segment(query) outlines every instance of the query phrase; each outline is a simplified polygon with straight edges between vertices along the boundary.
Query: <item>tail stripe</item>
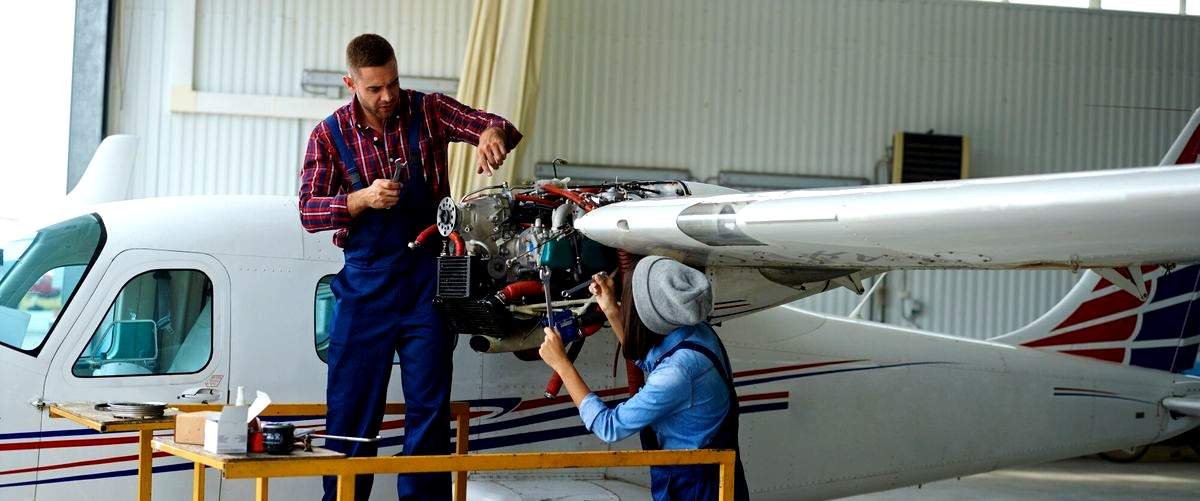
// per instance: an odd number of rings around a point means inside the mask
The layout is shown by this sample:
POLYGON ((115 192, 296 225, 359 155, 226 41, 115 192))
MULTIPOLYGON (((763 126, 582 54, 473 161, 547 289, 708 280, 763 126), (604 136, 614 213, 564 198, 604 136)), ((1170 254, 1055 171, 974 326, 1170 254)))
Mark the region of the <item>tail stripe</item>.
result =
POLYGON ((1049 349, 1068 354, 1166 371, 1180 372, 1192 368, 1200 343, 1200 266, 1184 266, 1169 272, 1162 268, 1143 269, 1149 281, 1150 300, 1143 303, 1132 295, 1111 285, 1098 286, 1072 311, 1043 337, 1026 338, 1021 344, 1028 347, 1049 349))
POLYGON ((1178 165, 1200 163, 1200 108, 1192 116, 1159 165, 1178 165))
POLYGON ((1122 348, 1116 348, 1114 349, 1096 349, 1070 350, 1062 351, 1062 353, 1097 359, 1117 363, 1124 363, 1126 349, 1122 348))
POLYGON ((1055 327, 1055 331, 1068 327, 1101 318, 1116 312, 1124 312, 1141 306, 1143 302, 1136 297, 1121 290, 1115 289, 1106 295, 1085 302, 1064 321, 1055 327))
POLYGON ((1189 141, 1184 148, 1174 163, 1177 165, 1200 163, 1200 128, 1197 128, 1193 133, 1189 141))
POLYGON ((1040 347, 1087 343, 1091 343, 1127 340, 1135 331, 1138 319, 1135 314, 1107 322, 1025 343, 1027 347, 1040 347))

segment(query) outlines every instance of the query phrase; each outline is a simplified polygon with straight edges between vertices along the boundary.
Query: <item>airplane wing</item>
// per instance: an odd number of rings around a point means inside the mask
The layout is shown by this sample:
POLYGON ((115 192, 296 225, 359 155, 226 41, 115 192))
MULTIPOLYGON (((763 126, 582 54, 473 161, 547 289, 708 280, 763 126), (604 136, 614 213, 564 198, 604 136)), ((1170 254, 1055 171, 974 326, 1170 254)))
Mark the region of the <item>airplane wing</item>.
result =
POLYGON ((1189 165, 834 189, 775 192, 621 202, 596 209, 576 221, 574 226, 590 239, 635 253, 668 255, 695 265, 772 268, 802 268, 807 270, 922 269, 1123 268, 1140 264, 1200 261, 1200 165, 1189 165))

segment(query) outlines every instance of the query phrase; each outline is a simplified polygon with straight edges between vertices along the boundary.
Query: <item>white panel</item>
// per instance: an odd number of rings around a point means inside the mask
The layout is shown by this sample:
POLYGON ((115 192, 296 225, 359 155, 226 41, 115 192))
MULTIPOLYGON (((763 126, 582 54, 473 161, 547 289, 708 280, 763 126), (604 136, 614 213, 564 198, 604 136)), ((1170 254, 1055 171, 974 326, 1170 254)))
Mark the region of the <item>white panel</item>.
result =
MULTIPOLYGON (((180 7, 171 2, 150 0, 122 0, 118 6, 111 75, 108 133, 136 134, 140 139, 132 189, 133 197, 197 194, 294 194, 302 155, 314 121, 187 114, 174 114, 169 111, 170 75, 168 9, 180 7)), ((338 70, 344 66, 344 45, 355 35, 371 31, 385 36, 395 47, 401 74, 457 79, 464 51, 472 4, 471 0, 337 2, 329 0, 246 2, 227 0, 201 0, 197 1, 194 84, 199 91, 300 97, 311 96, 300 88, 301 73, 304 68, 338 70)))

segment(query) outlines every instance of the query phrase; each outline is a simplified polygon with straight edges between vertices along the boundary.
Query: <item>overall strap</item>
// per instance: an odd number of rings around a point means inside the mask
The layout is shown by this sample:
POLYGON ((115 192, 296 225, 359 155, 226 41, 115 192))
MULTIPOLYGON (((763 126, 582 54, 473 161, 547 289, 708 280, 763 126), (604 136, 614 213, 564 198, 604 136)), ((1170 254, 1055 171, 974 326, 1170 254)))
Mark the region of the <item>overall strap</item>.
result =
MULTIPOLYGON (((656 365, 661 364, 662 360, 680 350, 692 350, 705 356, 722 377, 728 392, 730 409, 720 427, 732 426, 733 433, 736 433, 737 424, 738 404, 736 392, 732 380, 732 373, 724 347, 720 342, 718 337, 718 343, 725 358, 724 362, 710 349, 698 343, 686 340, 673 347, 656 359, 656 365)), ((646 427, 640 431, 640 438, 643 450, 661 450, 661 445, 651 427, 646 427)))
POLYGON ((324 120, 330 131, 330 135, 339 157, 347 173, 351 180, 352 188, 355 191, 365 188, 362 178, 357 168, 353 155, 350 151, 344 139, 335 113, 324 120))
POLYGON ((712 350, 696 342, 685 340, 669 350, 658 358, 656 365, 664 359, 677 351, 685 349, 691 350, 701 354, 708 358, 714 367, 721 374, 722 378, 732 390, 732 380, 730 367, 727 360, 723 362, 712 350))
POLYGON ((407 164, 410 171, 410 179, 415 180, 421 184, 425 183, 423 166, 420 147, 420 130, 424 123, 423 104, 423 94, 412 93, 413 100, 409 120, 406 128, 407 156, 407 164))

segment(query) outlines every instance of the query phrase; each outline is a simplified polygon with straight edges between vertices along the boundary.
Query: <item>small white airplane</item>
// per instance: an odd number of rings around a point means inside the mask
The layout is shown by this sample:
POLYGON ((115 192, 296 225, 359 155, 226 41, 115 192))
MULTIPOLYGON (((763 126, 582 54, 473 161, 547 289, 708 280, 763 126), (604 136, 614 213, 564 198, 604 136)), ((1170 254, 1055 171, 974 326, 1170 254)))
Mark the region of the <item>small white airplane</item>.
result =
MULTIPOLYGON (((432 235, 446 235, 438 294, 455 330, 470 338, 456 348, 453 399, 472 401, 471 450, 588 450, 608 447, 586 432, 567 396, 543 397, 548 372, 543 363, 476 352, 513 352, 528 360, 546 309, 541 284, 529 279, 541 266, 553 269, 554 308, 572 308, 588 332, 598 324, 587 299, 563 294, 596 269, 615 267, 616 250, 670 255, 704 268, 714 282, 717 329, 729 348, 742 407, 741 442, 750 487, 755 499, 815 499, 851 495, 1156 442, 1200 426, 1200 379, 1180 374, 1194 365, 1200 338, 1200 265, 1200 183, 1200 166, 1195 165, 1200 147, 1199 110, 1166 156, 1164 167, 863 188, 747 194, 695 183, 626 183, 574 188, 552 181, 537 187, 488 190, 442 204, 438 228, 422 236, 424 251, 438 252, 432 235), (785 303, 841 286, 862 292, 862 279, 890 270, 935 268, 1005 269, 1034 268, 1089 269, 1061 303, 1024 328, 986 342, 799 310, 785 303)), ((127 500, 135 494, 136 435, 97 434, 45 413, 45 402, 129 400, 229 402, 230 387, 266 390, 275 401, 322 402, 325 392, 324 344, 333 301, 326 282, 341 268, 342 255, 326 235, 301 231, 294 197, 175 197, 99 204, 0 239, 0 500, 127 500)), ((570 495, 583 499, 646 499, 644 470, 613 469, 472 475, 471 499, 505 500, 570 495)), ((602 330, 581 353, 578 366, 606 400, 618 401, 630 394, 625 376, 612 371, 614 343, 602 330)), ((190 494, 190 464, 168 456, 156 459, 153 491, 157 499, 184 499, 190 494)), ((253 484, 207 475, 208 499, 249 499, 253 484)), ((311 499, 319 489, 318 478, 273 481, 274 495, 311 499)), ((386 418, 382 454, 396 453, 401 445, 402 416, 386 418)), ((378 481, 372 499, 394 499, 394 483, 378 481)), ((319 417, 284 417, 300 426, 322 426, 319 417)), ((392 378, 390 401, 401 401, 398 371, 392 378)), ((95 189, 93 199, 121 198, 119 193, 95 189)), ((628 439, 613 447, 636 448, 628 439)))

